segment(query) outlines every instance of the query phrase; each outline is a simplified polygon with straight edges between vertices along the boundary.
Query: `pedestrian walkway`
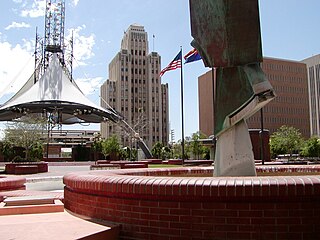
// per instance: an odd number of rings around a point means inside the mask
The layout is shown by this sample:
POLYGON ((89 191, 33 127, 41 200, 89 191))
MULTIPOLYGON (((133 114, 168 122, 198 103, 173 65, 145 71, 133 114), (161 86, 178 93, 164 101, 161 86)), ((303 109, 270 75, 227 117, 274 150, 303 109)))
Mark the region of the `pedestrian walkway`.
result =
POLYGON ((1 239, 30 240, 49 240, 56 239, 71 240, 78 239, 93 240, 104 239, 113 240, 118 239, 119 227, 102 221, 96 222, 88 221, 73 215, 66 211, 65 212, 33 214, 13 215, 0 216, 0 233, 1 239))
MULTIPOLYGON (((109 240, 118 239, 119 231, 119 226, 102 221, 94 222, 90 219, 85 218, 81 216, 75 216, 66 211, 61 212, 47 213, 8 215, 0 215, 0 233, 1 239, 5 239, 26 240, 30 239, 34 240, 59 239, 69 240, 78 239, 88 240, 107 239, 109 240)), ((49 172, 43 173, 24 175, 18 175, 26 178, 26 182, 27 190, 4 191, 0 191, 0 196, 9 197, 30 197, 31 200, 33 196, 36 199, 42 196, 50 197, 63 201, 63 188, 62 179, 64 175, 71 172, 88 171, 90 168, 91 163, 49 163, 49 172), (33 189, 38 189, 41 184, 41 191, 33 189), (59 188, 59 190, 52 190, 52 188, 59 188)), ((30 205, 34 208, 36 206, 30 205)))

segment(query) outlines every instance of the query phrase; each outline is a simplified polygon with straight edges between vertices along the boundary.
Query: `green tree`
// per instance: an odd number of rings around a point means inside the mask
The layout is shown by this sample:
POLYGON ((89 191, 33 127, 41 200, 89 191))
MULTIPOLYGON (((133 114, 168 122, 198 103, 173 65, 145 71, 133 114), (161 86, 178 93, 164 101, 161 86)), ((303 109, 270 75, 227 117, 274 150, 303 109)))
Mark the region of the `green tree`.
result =
POLYGON ((171 148, 168 146, 164 146, 162 149, 161 153, 162 157, 163 160, 171 158, 172 154, 171 148))
POLYGON ((155 156, 158 159, 162 159, 162 152, 163 144, 160 142, 156 142, 153 146, 151 152, 154 158, 155 156))
POLYGON ((313 137, 307 140, 302 148, 301 152, 300 152, 302 156, 309 157, 319 157, 320 155, 320 139, 316 137, 313 137))
POLYGON ((1 151, 4 157, 5 162, 6 161, 10 161, 14 158, 15 154, 14 148, 13 147, 11 143, 4 141, 5 142, 1 142, 1 151))
POLYGON ((173 144, 172 147, 172 156, 174 159, 178 159, 182 158, 182 148, 180 140, 178 142, 173 144))
POLYGON ((191 153, 193 154, 193 158, 196 159, 206 159, 210 158, 210 151, 208 147, 204 146, 203 145, 199 140, 202 139, 206 139, 207 137, 199 132, 195 132, 197 133, 193 133, 192 136, 190 143, 189 141, 189 146, 188 148, 190 152, 191 153))
POLYGON ((13 147, 20 147, 24 148, 25 152, 25 159, 28 161, 38 160, 37 159, 42 157, 42 152, 40 157, 40 152, 42 150, 42 146, 43 142, 42 137, 46 127, 46 119, 35 115, 25 116, 25 117, 19 121, 12 123, 8 123, 4 132, 5 133, 4 140, 4 144, 8 146, 9 144, 13 147))
POLYGON ((114 135, 109 138, 102 141, 101 145, 101 149, 102 153, 105 157, 105 158, 109 157, 112 160, 118 160, 121 150, 120 144, 117 137, 114 135))
POLYGON ((291 158, 293 153, 297 153, 299 152, 301 148, 303 143, 303 139, 299 130, 293 127, 283 125, 275 132, 270 136, 270 147, 271 153, 273 157, 277 156, 279 154, 290 154, 290 158, 291 158))
POLYGON ((120 150, 120 158, 123 159, 130 161, 135 161, 137 158, 137 153, 138 153, 137 149, 133 148, 125 147, 120 150))
POLYGON ((43 143, 41 142, 36 142, 33 144, 32 145, 30 149, 29 154, 30 159, 37 160, 41 160, 43 156, 43 143))
POLYGON ((100 139, 95 139, 92 144, 92 147, 93 151, 97 152, 101 152, 102 150, 102 142, 104 142, 100 139))
POLYGON ((191 150, 195 159, 199 159, 200 156, 202 152, 202 145, 200 141, 199 142, 200 136, 199 132, 195 133, 193 133, 192 136, 192 141, 190 143, 191 150))

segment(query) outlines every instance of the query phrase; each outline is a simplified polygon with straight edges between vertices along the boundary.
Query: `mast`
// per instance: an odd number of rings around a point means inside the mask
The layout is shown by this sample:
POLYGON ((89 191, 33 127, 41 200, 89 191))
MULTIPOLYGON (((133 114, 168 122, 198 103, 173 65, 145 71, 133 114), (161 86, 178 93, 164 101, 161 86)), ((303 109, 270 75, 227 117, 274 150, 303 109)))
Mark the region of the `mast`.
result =
POLYGON ((45 19, 45 28, 44 51, 44 70, 48 67, 51 55, 54 53, 57 53, 61 62, 64 66, 64 38, 65 4, 65 0, 46 0, 45 19))

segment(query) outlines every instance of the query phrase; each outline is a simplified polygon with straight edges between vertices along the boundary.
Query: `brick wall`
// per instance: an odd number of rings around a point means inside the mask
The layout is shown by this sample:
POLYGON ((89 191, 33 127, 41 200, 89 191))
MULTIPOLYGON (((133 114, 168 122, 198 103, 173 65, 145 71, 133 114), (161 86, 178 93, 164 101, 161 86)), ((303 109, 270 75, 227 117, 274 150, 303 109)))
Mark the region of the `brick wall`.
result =
POLYGON ((158 171, 154 169, 132 170, 94 171, 83 174, 69 174, 64 177, 65 189, 64 199, 66 208, 76 213, 121 224, 121 239, 247 239, 320 239, 320 176, 270 177, 234 177, 230 178, 196 177, 153 177, 159 175, 171 175, 208 173, 212 175, 212 168, 181 168, 177 169, 162 169, 158 171))
POLYGON ((46 162, 22 162, 18 163, 6 163, 5 166, 5 170, 6 174, 30 174, 37 173, 48 172, 48 163, 46 162), (23 167, 25 168, 21 168, 17 170, 17 167, 23 167), (29 169, 28 166, 31 166, 29 169), (36 167, 35 169, 33 168, 36 167))
POLYGON ((0 176, 0 191, 22 190, 26 189, 25 185, 26 181, 26 178, 22 177, 10 176, 0 176))

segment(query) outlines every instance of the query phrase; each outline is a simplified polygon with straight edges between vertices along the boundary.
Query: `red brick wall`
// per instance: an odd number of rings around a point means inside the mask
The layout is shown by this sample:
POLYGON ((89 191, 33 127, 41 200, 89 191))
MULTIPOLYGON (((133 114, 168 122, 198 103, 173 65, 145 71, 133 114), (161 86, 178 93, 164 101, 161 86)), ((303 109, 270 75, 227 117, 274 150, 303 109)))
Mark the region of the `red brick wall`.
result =
MULTIPOLYGON (((64 199, 66 208, 76 213, 121 224, 121 239, 250 239, 320 239, 320 176, 272 177, 240 177, 220 178, 206 177, 202 178, 190 177, 158 177, 150 176, 159 174, 153 169, 136 170, 94 171, 83 174, 69 174, 64 177, 65 188, 64 199)), ((181 168, 179 169, 167 169, 159 171, 160 175, 193 173, 198 174, 203 172, 212 174, 212 168, 181 168)))
POLYGON ((48 163, 46 162, 23 162, 19 163, 6 163, 5 166, 5 170, 6 174, 30 174, 37 173, 48 172, 48 163), (20 166, 25 166, 25 169, 21 168, 18 170, 17 171, 17 167, 22 167, 20 166), (35 166, 37 166, 36 170, 32 168, 35 166), (28 168, 28 166, 31 166, 31 168, 28 168))
POLYGON ((0 191, 5 191, 18 190, 22 190, 26 189, 25 185, 24 185, 26 182, 26 178, 22 177, 10 176, 0 176, 0 191))

